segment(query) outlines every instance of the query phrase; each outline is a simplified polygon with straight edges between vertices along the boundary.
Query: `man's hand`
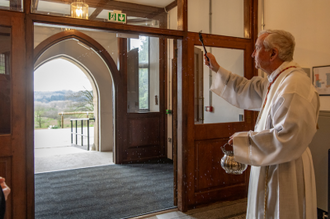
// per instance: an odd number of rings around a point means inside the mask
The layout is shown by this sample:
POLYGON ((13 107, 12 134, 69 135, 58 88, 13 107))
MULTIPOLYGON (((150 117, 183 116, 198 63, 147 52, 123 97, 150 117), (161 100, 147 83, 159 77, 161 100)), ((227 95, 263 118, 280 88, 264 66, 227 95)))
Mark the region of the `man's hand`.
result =
POLYGON ((228 140, 228 144, 232 146, 233 146, 233 135, 229 137, 231 138, 228 140))
POLYGON ((209 66, 209 67, 212 71, 217 72, 219 70, 220 66, 217 62, 214 56, 212 55, 214 54, 208 53, 206 54, 204 54, 204 64, 208 66, 209 66), (208 56, 209 60, 207 59, 208 56), (207 57, 206 56, 207 54, 207 57))
POLYGON ((11 190, 6 184, 5 182, 5 178, 1 177, 0 178, 0 184, 2 188, 3 192, 5 196, 5 200, 7 200, 8 195, 10 194, 11 190))

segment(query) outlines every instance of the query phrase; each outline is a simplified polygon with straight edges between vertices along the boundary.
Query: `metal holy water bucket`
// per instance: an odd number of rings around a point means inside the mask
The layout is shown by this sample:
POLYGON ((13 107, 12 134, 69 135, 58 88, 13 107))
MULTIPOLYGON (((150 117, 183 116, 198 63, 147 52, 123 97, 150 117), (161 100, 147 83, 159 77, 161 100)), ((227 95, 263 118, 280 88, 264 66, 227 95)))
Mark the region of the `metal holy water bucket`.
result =
POLYGON ((243 164, 236 161, 235 160, 233 151, 229 151, 225 150, 225 145, 226 147, 227 143, 221 147, 222 151, 223 151, 224 155, 221 160, 221 166, 225 171, 225 172, 229 174, 233 174, 237 175, 241 174, 246 170, 248 166, 247 164, 243 164))

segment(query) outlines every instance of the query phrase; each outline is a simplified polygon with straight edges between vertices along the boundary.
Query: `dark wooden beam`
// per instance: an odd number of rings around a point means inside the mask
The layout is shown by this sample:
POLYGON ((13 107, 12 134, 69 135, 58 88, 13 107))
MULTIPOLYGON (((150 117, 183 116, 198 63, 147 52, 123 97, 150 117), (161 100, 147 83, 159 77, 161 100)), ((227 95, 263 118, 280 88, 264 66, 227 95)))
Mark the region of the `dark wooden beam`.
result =
POLYGON ((90 20, 95 20, 98 15, 103 11, 103 8, 96 8, 94 11, 89 17, 90 20))
POLYGON ((177 3, 178 7, 177 24, 178 30, 188 31, 187 10, 188 6, 187 5, 187 0, 177 0, 178 4, 177 3))
POLYGON ((180 31, 148 27, 142 26, 138 26, 122 24, 113 22, 103 22, 88 20, 71 18, 65 17, 36 14, 31 14, 29 15, 34 22, 51 24, 71 26, 80 26, 78 27, 97 29, 105 30, 119 31, 123 33, 141 34, 149 36, 158 36, 162 35, 171 38, 182 38, 184 35, 184 33, 180 31))
POLYGON ((165 7, 166 12, 167 12, 171 10, 176 7, 177 7, 177 0, 174 1, 165 7))
POLYGON ((246 38, 250 38, 251 34, 251 29, 252 25, 251 21, 252 15, 252 2, 249 0, 244 0, 244 37, 246 38))
POLYGON ((97 7, 93 13, 89 16, 89 19, 93 19, 92 20, 96 18, 103 10, 105 6, 106 6, 109 1, 113 1, 112 0, 106 1, 108 0, 100 0, 99 3, 98 7, 97 7))

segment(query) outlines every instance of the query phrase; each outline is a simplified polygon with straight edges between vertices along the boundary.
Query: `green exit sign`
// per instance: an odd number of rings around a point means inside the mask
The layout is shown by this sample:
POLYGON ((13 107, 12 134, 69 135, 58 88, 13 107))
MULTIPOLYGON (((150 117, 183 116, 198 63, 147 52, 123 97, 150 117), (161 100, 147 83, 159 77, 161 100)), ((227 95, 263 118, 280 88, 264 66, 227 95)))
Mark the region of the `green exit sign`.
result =
POLYGON ((108 21, 109 21, 115 22, 126 23, 126 14, 124 13, 113 12, 109 12, 108 21))

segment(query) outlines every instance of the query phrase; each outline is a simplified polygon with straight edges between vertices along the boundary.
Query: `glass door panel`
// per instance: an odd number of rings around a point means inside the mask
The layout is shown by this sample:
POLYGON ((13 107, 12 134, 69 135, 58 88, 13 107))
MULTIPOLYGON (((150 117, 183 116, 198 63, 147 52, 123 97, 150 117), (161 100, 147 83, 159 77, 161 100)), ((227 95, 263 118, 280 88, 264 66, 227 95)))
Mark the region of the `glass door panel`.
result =
MULTIPOLYGON (((236 107, 230 104, 220 97, 214 93, 209 90, 212 84, 212 81, 216 74, 213 72, 204 64, 202 50, 204 49, 200 46, 195 46, 195 78, 194 76, 195 84, 195 124, 212 123, 223 123, 244 121, 243 114, 244 116, 244 110, 236 107), (196 50, 201 52, 197 54, 196 50)), ((221 66, 226 69, 240 76, 244 76, 244 51, 237 49, 215 48, 207 47, 207 50, 215 56, 221 66)))
POLYGON ((236 37, 243 38, 249 38, 250 36, 249 31, 250 33, 250 19, 249 14, 250 4, 251 0, 207 0, 209 1, 201 0, 190 0, 188 6, 188 30, 193 32, 197 32, 201 31, 205 33, 236 37))

